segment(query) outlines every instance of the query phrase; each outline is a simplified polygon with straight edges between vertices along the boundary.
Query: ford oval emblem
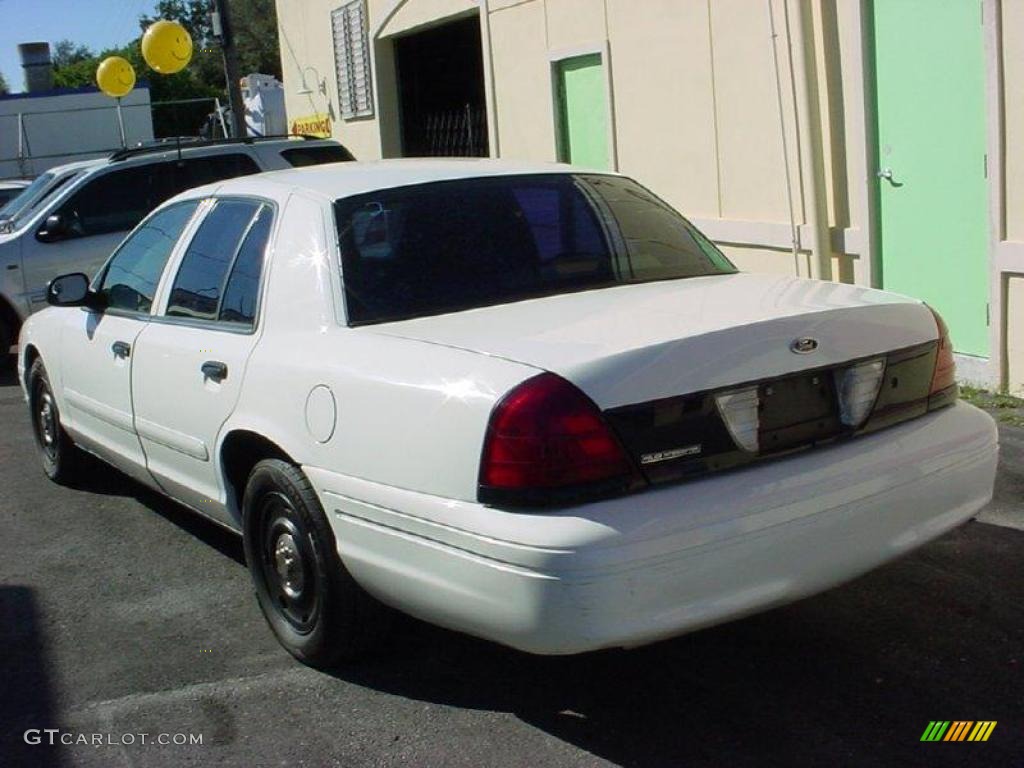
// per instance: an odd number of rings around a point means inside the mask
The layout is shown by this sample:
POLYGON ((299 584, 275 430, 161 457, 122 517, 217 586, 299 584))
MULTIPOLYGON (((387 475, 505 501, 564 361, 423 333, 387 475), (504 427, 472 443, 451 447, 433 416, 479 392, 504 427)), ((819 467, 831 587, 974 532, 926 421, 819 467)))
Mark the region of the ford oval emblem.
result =
POLYGON ((794 340, 790 346, 791 351, 798 354, 808 354, 814 352, 818 347, 818 342, 816 339, 808 337, 802 337, 794 340))

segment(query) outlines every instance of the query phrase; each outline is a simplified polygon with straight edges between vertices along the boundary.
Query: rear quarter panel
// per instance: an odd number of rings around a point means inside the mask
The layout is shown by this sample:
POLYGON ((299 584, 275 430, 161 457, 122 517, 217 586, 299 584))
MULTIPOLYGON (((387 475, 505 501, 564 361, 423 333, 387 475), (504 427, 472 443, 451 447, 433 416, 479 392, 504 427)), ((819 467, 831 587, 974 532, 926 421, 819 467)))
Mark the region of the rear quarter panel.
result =
POLYGON ((328 202, 294 193, 284 207, 272 253, 264 300, 263 331, 248 364, 239 404, 222 431, 221 442, 232 430, 251 430, 275 442, 297 462, 396 487, 457 499, 475 500, 482 440, 493 404, 513 386, 538 372, 534 367, 421 341, 385 337, 345 326, 339 266, 331 208, 328 202))

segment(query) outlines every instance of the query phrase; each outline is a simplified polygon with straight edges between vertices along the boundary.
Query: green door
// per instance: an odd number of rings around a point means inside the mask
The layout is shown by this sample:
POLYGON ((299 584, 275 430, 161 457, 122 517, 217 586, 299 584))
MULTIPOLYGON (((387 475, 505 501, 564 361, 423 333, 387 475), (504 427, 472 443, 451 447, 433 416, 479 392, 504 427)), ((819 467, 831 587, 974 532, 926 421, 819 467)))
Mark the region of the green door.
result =
POLYGON ((980 0, 873 0, 876 73, 880 231, 882 285, 887 289, 923 299, 939 311, 949 325, 955 350, 972 355, 988 356, 988 199, 986 177, 986 104, 983 32, 980 0))
POLYGON ((558 102, 558 160, 589 168, 604 169, 609 168, 608 138, 608 112, 606 94, 607 87, 600 54, 591 54, 558 61, 555 72, 558 102))

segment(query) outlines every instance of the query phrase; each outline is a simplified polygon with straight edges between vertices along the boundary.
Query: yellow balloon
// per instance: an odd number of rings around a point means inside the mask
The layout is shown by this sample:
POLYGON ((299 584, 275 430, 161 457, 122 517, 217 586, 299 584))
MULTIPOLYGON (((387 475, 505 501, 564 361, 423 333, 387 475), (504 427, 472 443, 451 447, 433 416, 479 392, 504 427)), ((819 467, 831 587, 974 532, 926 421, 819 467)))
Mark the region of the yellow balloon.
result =
POLYGON ((159 20, 151 25, 144 33, 141 43, 142 55, 148 65, 158 73, 167 75, 176 73, 183 69, 190 61, 193 49, 192 40, 187 30, 179 23, 166 20, 159 20))
POLYGON ((96 81, 101 91, 111 97, 121 97, 131 92, 135 84, 136 78, 133 66, 125 59, 118 56, 111 56, 106 58, 98 65, 96 73, 96 81))

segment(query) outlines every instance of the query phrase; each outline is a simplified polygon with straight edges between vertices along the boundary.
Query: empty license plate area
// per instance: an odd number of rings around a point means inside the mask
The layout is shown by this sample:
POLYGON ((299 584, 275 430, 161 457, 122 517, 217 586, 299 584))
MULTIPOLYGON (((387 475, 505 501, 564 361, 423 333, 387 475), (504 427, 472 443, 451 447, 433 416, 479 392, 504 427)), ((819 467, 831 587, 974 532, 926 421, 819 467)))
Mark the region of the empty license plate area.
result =
POLYGON ((838 411, 834 378, 831 371, 820 371, 815 373, 795 376, 764 383, 759 386, 759 445, 761 454, 767 454, 811 444, 836 437, 843 430, 838 411))

